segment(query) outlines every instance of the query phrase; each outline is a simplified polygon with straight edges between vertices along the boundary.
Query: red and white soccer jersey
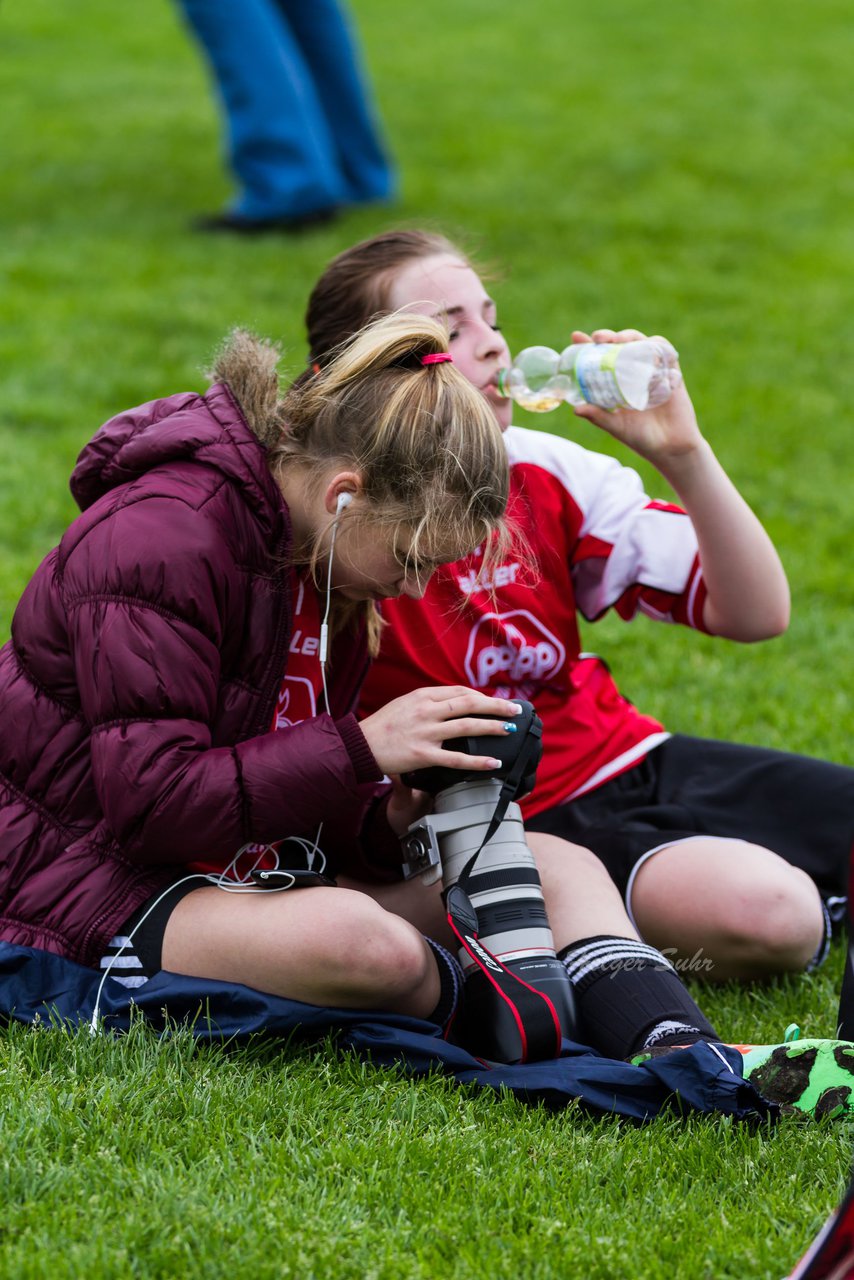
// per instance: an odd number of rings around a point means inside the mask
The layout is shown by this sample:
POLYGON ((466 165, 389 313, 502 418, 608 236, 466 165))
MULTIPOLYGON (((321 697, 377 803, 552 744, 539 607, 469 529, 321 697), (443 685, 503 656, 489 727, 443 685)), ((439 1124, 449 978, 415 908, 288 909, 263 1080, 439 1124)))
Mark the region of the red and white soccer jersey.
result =
POLYGON ((612 459, 555 436, 529 429, 511 428, 505 434, 511 468, 510 514, 530 550, 493 568, 487 581, 479 574, 482 552, 437 570, 422 601, 405 598, 384 603, 385 627, 381 650, 362 691, 361 713, 366 714, 416 686, 465 683, 500 697, 529 699, 543 720, 545 749, 534 793, 521 806, 530 816, 583 793, 632 765, 668 735, 659 722, 638 712, 619 692, 604 663, 594 655, 581 653, 576 611, 591 622, 613 607, 627 621, 640 611, 659 621, 678 622, 701 629, 705 591, 691 519, 677 506, 648 499, 637 473, 612 459))
POLYGON ((292 570, 293 623, 286 668, 283 678, 270 731, 279 730, 315 717, 322 698, 322 674, 320 664, 320 613, 318 595, 309 577, 292 570))
MULTIPOLYGON (((291 581, 293 606, 293 623, 286 670, 283 676, 275 709, 270 725, 270 732, 275 732, 316 716, 322 697, 322 675, 319 658, 320 616, 318 597, 311 580, 291 569, 291 581)), ((210 874, 226 875, 229 880, 247 882, 252 869, 274 869, 278 864, 275 845, 248 844, 242 848, 228 866, 220 862, 198 862, 189 864, 189 870, 210 874)))

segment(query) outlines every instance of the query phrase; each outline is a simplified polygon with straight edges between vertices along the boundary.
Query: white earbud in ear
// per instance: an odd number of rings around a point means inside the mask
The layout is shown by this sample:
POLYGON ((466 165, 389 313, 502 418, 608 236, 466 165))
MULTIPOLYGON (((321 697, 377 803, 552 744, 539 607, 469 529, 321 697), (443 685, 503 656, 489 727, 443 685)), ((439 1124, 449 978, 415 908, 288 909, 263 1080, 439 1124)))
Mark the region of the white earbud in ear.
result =
POLYGON ((336 510, 336 516, 340 515, 344 509, 351 504, 353 496, 350 492, 344 491, 338 495, 336 510))

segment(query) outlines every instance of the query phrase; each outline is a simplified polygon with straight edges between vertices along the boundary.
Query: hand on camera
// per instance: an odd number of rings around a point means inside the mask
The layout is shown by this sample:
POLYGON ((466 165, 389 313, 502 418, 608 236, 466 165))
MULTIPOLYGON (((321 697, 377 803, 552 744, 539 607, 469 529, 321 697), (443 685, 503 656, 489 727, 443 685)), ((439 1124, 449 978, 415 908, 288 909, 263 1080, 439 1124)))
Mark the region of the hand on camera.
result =
MULTIPOLYGON (((587 404, 574 407, 575 414, 594 423, 660 469, 671 459, 677 459, 697 449, 703 442, 693 405, 683 383, 676 388, 663 404, 641 411, 628 409, 606 410, 587 404)), ((600 329, 590 334, 578 330, 572 333, 572 343, 623 343, 642 339, 648 336, 635 329, 620 330, 600 329)))
POLYGON ((505 722, 511 723, 521 710, 516 702, 490 696, 464 686, 419 688, 394 700, 360 722, 360 726, 378 764, 387 775, 394 775, 434 766, 489 772, 501 763, 494 757, 467 755, 442 748, 442 742, 448 739, 472 736, 506 737, 505 722), (481 718, 498 715, 499 720, 481 718))

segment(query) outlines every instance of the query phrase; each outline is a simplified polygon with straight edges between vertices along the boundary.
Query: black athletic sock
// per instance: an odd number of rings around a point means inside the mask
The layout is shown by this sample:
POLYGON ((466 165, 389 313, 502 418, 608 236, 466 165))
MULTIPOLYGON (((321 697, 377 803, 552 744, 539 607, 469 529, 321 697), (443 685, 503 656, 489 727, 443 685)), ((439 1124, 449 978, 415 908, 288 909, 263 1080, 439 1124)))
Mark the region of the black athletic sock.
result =
POLYGON ((670 962, 656 949, 638 940, 604 935, 580 940, 562 949, 558 955, 565 965, 573 987, 579 1018, 578 1039, 611 1058, 624 1059, 647 1047, 692 1043, 699 1040, 719 1041, 719 1037, 690 995, 670 962))
POLYGON ((455 957, 445 948, 429 937, 424 937, 436 959, 440 980, 440 993, 438 1003, 427 1019, 439 1025, 446 1033, 449 1029, 458 1009, 463 986, 463 978, 462 971, 455 957))

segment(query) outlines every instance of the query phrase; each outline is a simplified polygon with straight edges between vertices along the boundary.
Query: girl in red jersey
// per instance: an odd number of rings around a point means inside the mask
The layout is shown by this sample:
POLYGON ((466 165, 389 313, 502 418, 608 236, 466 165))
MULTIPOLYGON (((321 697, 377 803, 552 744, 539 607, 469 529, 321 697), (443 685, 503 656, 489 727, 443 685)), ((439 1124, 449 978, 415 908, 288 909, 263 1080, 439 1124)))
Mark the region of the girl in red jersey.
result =
MULTIPOLYGON (((381 651, 363 692, 363 711, 415 685, 456 679, 503 696, 531 699, 544 723, 545 752, 534 794, 523 805, 528 831, 547 832, 590 848, 599 862, 577 848, 566 851, 566 876, 577 896, 579 936, 624 934, 635 926, 643 938, 713 978, 747 978, 812 966, 825 955, 831 907, 845 894, 847 859, 854 835, 854 771, 829 763, 769 750, 672 734, 621 695, 604 661, 581 650, 577 614, 592 622, 612 607, 627 621, 638 613, 747 643, 783 632, 790 612, 785 574, 770 540, 721 467, 699 427, 685 387, 657 409, 608 413, 588 406, 574 410, 653 463, 679 496, 680 505, 648 499, 634 470, 552 434, 511 426, 512 403, 497 392, 497 372, 511 362, 493 302, 466 256, 441 235, 404 230, 378 236, 338 255, 315 286, 306 312, 311 362, 321 369, 335 345, 370 315, 400 308, 445 320, 456 366, 479 388, 504 431, 511 467, 510 511, 532 546, 535 571, 511 556, 484 573, 478 552, 438 571, 423 600, 389 602, 381 651), (620 890, 616 904, 604 867, 620 890)), ((572 334, 574 341, 624 341, 639 336, 634 330, 572 334)))

